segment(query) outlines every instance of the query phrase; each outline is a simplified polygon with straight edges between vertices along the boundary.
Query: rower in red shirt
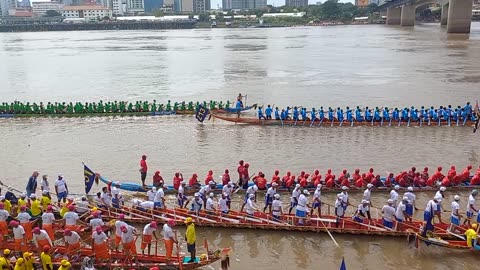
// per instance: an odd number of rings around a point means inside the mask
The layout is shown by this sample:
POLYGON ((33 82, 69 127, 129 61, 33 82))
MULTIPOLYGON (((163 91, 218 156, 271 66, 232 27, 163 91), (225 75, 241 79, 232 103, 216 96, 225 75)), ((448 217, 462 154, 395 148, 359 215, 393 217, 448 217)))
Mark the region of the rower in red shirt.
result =
POLYGON ((343 182, 343 181, 346 176, 348 177, 347 175, 347 171, 345 168, 342 172, 342 173, 339 174, 338 182, 341 182, 339 183, 343 182))
POLYGON ((412 167, 411 169, 412 170, 408 172, 407 177, 408 183, 409 185, 413 183, 414 183, 414 179, 416 174, 416 167, 412 167))
POLYGON ((163 184, 164 184, 164 182, 163 178, 160 174, 160 171, 156 171, 153 177, 153 186, 157 187, 157 188, 163 184))
POLYGON ((302 178, 301 176, 299 183, 302 188, 308 187, 307 186, 307 180, 305 176, 305 174, 302 178))
POLYGON ((335 187, 335 175, 330 175, 327 181, 326 180, 326 185, 328 188, 332 188, 335 187))
POLYGON ((215 183, 213 176, 213 171, 211 170, 209 170, 205 180, 205 185, 209 185, 210 181, 213 181, 215 183))
POLYGON ((361 178, 357 179, 354 183, 354 184, 357 188, 361 188, 363 185, 363 180, 364 179, 361 178))
POLYGON ((313 185, 315 186, 319 186, 317 185, 321 184, 321 179, 322 177, 320 173, 319 174, 319 170, 315 170, 315 172, 313 176, 312 177, 314 182, 313 185))
POLYGON ((357 180, 361 178, 360 171, 361 170, 357 168, 352 176, 352 178, 354 182, 355 184, 357 180))
POLYGON ((445 187, 449 187, 451 186, 451 182, 449 178, 447 177, 449 176, 445 176, 441 182, 441 185, 445 187))
POLYGON ((301 171, 300 175, 298 176, 297 180, 298 184, 302 179, 303 178, 305 177, 305 171, 301 171))
POLYGON ((392 185, 392 181, 394 181, 394 175, 393 173, 389 173, 389 174, 386 178, 384 184, 384 186, 389 187, 393 186, 392 185))
POLYGON ((328 169, 326 174, 325 175, 325 182, 327 182, 331 179, 332 175, 331 173, 331 169, 328 169))
POLYGON ((257 186, 259 190, 265 190, 267 189, 266 184, 267 186, 267 182, 265 178, 263 173, 261 172, 259 172, 257 176, 255 176, 253 180, 254 182, 257 186))
POLYGON ((288 180, 287 180, 285 184, 287 189, 290 191, 290 189, 294 184, 295 180, 295 176, 290 176, 288 180))
POLYGON ((223 186, 225 186, 230 182, 230 178, 229 171, 228 169, 225 169, 224 174, 222 176, 222 182, 223 186))
POLYGON ((376 175, 374 179, 371 182, 371 183, 374 187, 378 187, 382 185, 382 184, 381 180, 380 175, 376 175))
POLYGON ((350 183, 348 177, 343 176, 342 179, 344 179, 340 182, 340 186, 343 186, 350 187, 350 183))
POLYGON ((427 181, 429 177, 428 168, 429 167, 425 167, 421 174, 421 179, 425 182, 427 181))
POLYGON ((198 186, 196 187, 200 186, 200 184, 198 180, 198 177, 196 173, 195 172, 189 180, 189 187, 193 187, 198 186))
POLYGON ((146 155, 142 155, 142 157, 140 161, 140 168, 139 170, 141 174, 141 177, 142 185, 145 186, 145 182, 147 174, 148 166, 147 168, 147 163, 146 161, 147 157, 146 155))
POLYGON ((237 171, 239 175, 239 179, 238 180, 239 186, 242 186, 243 185, 244 175, 245 174, 244 169, 245 169, 244 165, 244 161, 242 160, 239 161, 239 166, 237 167, 237 171))
POLYGON ((458 179, 455 179, 456 184, 458 185, 464 182, 466 182, 470 180, 470 170, 472 169, 472 165, 468 165, 463 171, 463 172, 455 177, 458 179))
POLYGON ((470 181, 470 185, 480 185, 480 172, 477 171, 475 175, 474 175, 470 181))
POLYGON ((287 187, 287 182, 290 180, 291 176, 291 172, 289 171, 287 171, 287 173, 282 179, 282 180, 284 187, 287 187))
POLYGON ((456 174, 456 170, 455 166, 452 165, 451 168, 448 173, 447 176, 451 183, 452 183, 453 180, 457 173, 456 174))
POLYGON ((272 182, 270 183, 274 184, 272 183, 277 183, 279 186, 281 183, 279 174, 279 170, 275 170, 274 175, 272 177, 272 182))
POLYGON ((442 169, 442 167, 438 167, 436 172, 431 176, 433 183, 434 184, 438 181, 442 181, 445 176, 441 173, 442 169))
POLYGON ((370 168, 368 174, 367 172, 365 179, 364 177, 364 182, 368 184, 368 183, 372 183, 371 182, 375 177, 374 173, 374 169, 372 168, 370 168))
POLYGON ((183 181, 183 175, 181 173, 177 172, 176 172, 174 177, 173 180, 173 186, 175 190, 178 190, 180 186, 181 181, 183 181))
POLYGON ((421 182, 420 174, 421 173, 417 172, 414 177, 413 182, 414 187, 421 187, 423 186, 421 182))

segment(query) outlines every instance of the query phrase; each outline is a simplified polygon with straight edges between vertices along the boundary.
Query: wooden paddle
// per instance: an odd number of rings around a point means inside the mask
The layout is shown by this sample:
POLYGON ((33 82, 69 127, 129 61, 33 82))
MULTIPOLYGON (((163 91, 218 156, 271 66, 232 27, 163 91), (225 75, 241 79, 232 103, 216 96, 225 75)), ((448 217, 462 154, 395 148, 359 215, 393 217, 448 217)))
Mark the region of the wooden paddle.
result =
POLYGON ((331 239, 334 243, 336 247, 340 247, 336 240, 335 239, 326 226, 322 220, 320 218, 320 221, 322 225, 323 226, 330 237, 331 239))

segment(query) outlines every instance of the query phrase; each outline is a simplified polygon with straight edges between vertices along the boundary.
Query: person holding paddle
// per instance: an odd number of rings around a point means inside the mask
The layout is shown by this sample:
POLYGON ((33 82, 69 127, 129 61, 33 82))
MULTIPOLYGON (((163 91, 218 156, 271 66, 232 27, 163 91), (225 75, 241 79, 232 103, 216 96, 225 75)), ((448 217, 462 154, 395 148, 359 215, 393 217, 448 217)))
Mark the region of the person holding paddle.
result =
POLYGON ((187 243, 187 251, 190 252, 190 260, 186 262, 188 263, 194 263, 196 258, 196 249, 195 245, 196 239, 196 233, 195 226, 191 217, 187 217, 184 222, 186 224, 187 228, 185 234, 185 239, 187 243))

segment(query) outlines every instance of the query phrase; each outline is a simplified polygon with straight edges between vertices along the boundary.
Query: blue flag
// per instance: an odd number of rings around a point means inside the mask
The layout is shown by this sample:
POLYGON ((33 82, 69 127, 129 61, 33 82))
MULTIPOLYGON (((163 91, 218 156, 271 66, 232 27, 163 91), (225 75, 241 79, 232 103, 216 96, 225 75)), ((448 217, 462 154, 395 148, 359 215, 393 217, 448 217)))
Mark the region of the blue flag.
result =
POLYGON ((85 186, 85 190, 86 194, 88 194, 92 187, 96 179, 96 176, 94 172, 85 165, 84 166, 84 174, 85 186))
POLYGON ((340 268, 340 270, 347 270, 345 263, 344 258, 342 258, 342 262, 340 268))
POLYGON ((209 113, 209 109, 204 107, 201 105, 197 107, 196 114, 196 118, 199 122, 203 122, 208 114, 209 113))

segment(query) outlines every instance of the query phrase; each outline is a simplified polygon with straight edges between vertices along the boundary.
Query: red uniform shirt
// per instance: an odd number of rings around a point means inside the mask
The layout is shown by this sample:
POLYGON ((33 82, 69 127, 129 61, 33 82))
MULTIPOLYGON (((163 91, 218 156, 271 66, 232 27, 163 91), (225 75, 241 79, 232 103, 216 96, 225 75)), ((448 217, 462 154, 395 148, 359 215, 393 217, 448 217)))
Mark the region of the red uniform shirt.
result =
POLYGON ((211 174, 207 175, 206 179, 205 180, 205 185, 209 185, 209 182, 212 181, 213 181, 213 175, 209 175, 211 174))
POLYGON ((307 181, 305 177, 301 178, 301 179, 299 183, 302 188, 306 187, 307 185, 307 181))
POLYGON ((192 176, 189 180, 189 185, 190 187, 195 186, 198 182, 198 181, 197 177, 192 176))
POLYGON ((470 183, 470 185, 480 185, 480 174, 477 173, 471 180, 470 183))
POLYGON ((146 160, 141 159, 140 163, 141 171, 142 172, 147 172, 148 168, 147 165, 146 160))
POLYGON ((222 183, 223 185, 227 185, 230 181, 230 177, 228 173, 224 173, 226 174, 223 174, 222 179, 222 183))
POLYGON ((266 189, 266 186, 267 182, 265 178, 261 177, 257 177, 256 180, 256 184, 259 189, 264 190, 266 189))
POLYGON ((183 180, 179 177, 174 177, 173 180, 173 186, 175 190, 179 190, 178 189, 180 185, 180 182, 183 180))
POLYGON ((153 177, 153 184, 154 186, 158 186, 159 184, 164 182, 163 179, 164 178, 160 175, 159 174, 155 174, 153 177))
POLYGON ((239 179, 243 178, 244 174, 245 167, 243 165, 239 165, 237 168, 237 171, 239 175, 239 179))

